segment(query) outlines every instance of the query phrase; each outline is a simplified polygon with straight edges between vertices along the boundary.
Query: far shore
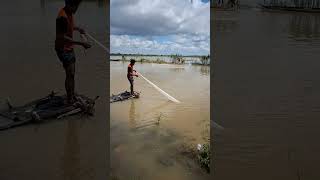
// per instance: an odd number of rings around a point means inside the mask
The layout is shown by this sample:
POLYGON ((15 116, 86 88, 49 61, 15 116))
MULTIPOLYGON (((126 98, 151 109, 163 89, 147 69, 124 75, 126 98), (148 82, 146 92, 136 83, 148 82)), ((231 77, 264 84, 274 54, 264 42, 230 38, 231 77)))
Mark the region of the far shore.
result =
POLYGON ((210 55, 206 55, 202 56, 198 55, 191 56, 171 55, 150 55, 122 54, 111 54, 110 57, 110 61, 130 61, 130 59, 133 59, 137 61, 135 62, 146 63, 166 64, 184 65, 183 64, 201 65, 204 66, 210 66, 210 55))

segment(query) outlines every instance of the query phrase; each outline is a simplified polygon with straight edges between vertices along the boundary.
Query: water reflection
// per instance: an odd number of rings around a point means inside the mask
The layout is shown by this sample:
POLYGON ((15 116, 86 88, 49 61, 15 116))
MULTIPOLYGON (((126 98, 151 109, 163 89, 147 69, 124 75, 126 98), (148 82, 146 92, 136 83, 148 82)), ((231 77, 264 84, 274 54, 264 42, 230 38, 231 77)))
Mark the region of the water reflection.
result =
POLYGON ((288 31, 289 34, 289 38, 296 40, 306 40, 310 41, 320 37, 320 16, 318 15, 302 14, 298 14, 300 15, 292 15, 289 20, 288 31))
POLYGON ((179 73, 185 71, 185 68, 179 67, 168 67, 169 70, 173 72, 179 73))
POLYGON ((136 117, 135 112, 135 101, 133 100, 131 100, 129 112, 129 127, 131 128, 135 128, 136 126, 136 122, 135 115, 136 117))
POLYGON ((172 103, 171 101, 167 101, 163 103, 160 103, 162 104, 156 106, 149 109, 148 110, 145 114, 144 112, 144 116, 148 115, 149 114, 153 114, 153 113, 161 111, 162 109, 172 104, 172 103))
POLYGON ((201 65, 200 70, 201 75, 209 76, 210 72, 210 67, 208 66, 202 66, 201 65))
POLYGON ((65 134, 65 139, 64 152, 62 162, 62 166, 63 178, 66 180, 76 180, 80 179, 79 175, 80 167, 79 154, 80 148, 79 144, 78 135, 77 124, 75 124, 75 121, 70 120, 67 122, 67 126, 65 134))
POLYGON ((220 32, 231 32, 235 31, 238 26, 238 22, 235 20, 214 20, 215 26, 215 31, 220 32))

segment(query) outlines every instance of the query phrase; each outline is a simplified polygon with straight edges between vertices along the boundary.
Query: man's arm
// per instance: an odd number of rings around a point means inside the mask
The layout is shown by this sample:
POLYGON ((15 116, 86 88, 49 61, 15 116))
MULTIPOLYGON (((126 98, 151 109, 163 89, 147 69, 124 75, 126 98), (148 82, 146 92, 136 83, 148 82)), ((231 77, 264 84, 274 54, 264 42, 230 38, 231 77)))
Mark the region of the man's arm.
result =
POLYGON ((57 29, 58 35, 57 33, 57 38, 64 42, 72 43, 72 44, 76 45, 80 45, 86 48, 88 48, 91 46, 87 43, 82 42, 78 41, 75 41, 70 37, 66 35, 68 26, 67 22, 68 23, 66 18, 62 17, 61 17, 57 19, 57 29))

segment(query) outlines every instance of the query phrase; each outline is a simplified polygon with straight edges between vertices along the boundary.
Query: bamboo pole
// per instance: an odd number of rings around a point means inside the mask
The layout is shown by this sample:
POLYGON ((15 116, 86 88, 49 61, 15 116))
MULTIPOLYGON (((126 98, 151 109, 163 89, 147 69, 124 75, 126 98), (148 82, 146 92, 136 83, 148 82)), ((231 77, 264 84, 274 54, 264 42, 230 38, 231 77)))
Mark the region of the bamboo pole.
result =
POLYGON ((162 94, 164 95, 170 100, 176 103, 180 103, 180 101, 179 101, 173 97, 171 96, 167 93, 161 89, 153 83, 146 78, 140 73, 139 74, 140 76, 150 84, 157 90, 162 94))

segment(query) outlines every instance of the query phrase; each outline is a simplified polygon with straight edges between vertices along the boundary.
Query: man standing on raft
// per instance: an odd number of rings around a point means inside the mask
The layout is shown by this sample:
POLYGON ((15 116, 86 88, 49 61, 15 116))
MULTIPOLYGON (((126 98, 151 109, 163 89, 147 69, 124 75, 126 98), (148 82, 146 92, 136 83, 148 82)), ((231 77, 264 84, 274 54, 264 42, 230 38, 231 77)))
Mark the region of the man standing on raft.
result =
POLYGON ((134 91, 133 89, 134 85, 134 81, 133 76, 139 77, 138 76, 138 75, 134 69, 133 70, 134 63, 135 65, 135 61, 136 60, 132 59, 131 58, 130 63, 128 66, 127 73, 127 77, 130 83, 131 96, 132 95, 134 95, 134 91))
POLYGON ((67 99, 68 103, 75 103, 75 95, 74 91, 75 87, 75 78, 74 80, 75 72, 75 60, 76 62, 75 54, 73 49, 74 45, 78 45, 83 46, 86 50, 92 46, 85 42, 79 42, 73 40, 73 31, 77 31, 82 34, 86 34, 84 30, 74 25, 74 20, 73 16, 76 12, 81 1, 82 0, 65 0, 65 7, 60 10, 58 16, 56 20, 56 32, 55 49, 58 57, 62 63, 65 70, 66 76, 65 83, 65 87, 67 95, 67 99))

